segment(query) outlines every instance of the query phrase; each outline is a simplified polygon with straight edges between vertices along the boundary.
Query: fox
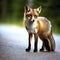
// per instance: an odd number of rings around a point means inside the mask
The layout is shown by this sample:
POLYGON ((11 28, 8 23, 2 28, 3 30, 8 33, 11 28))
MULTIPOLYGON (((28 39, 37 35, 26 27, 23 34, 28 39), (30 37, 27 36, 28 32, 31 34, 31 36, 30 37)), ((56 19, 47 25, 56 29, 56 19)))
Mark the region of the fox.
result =
POLYGON ((46 51, 44 50, 49 51, 55 51, 55 42, 52 32, 52 26, 50 21, 45 17, 43 17, 39 16, 40 13, 42 9, 42 6, 37 7, 39 8, 34 8, 34 9, 30 7, 27 5, 24 7, 24 21, 23 19, 25 27, 28 33, 28 40, 29 38, 28 44, 28 48, 26 48, 26 52, 29 52, 31 49, 31 43, 33 35, 34 35, 34 50, 32 51, 37 52, 38 51, 37 47, 38 43, 38 36, 42 42, 42 46, 40 50, 41 51, 46 51))

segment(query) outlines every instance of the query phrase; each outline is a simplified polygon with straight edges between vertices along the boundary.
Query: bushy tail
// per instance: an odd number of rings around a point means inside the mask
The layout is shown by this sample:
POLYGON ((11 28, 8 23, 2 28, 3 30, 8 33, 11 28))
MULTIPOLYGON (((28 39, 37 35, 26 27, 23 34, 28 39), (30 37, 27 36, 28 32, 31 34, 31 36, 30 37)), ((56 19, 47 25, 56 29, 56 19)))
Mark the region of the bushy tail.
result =
POLYGON ((54 38, 52 34, 52 30, 50 34, 48 37, 49 40, 51 45, 50 50, 53 51, 55 50, 55 42, 54 38))

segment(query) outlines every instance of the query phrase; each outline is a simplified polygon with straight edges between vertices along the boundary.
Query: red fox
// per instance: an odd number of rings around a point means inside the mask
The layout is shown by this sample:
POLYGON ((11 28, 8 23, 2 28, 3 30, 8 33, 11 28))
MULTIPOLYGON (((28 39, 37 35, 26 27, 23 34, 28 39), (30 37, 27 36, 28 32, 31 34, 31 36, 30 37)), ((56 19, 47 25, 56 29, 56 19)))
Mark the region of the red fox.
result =
POLYGON ((38 37, 42 40, 42 49, 41 47, 40 51, 45 51, 46 48, 46 51, 54 51, 55 49, 55 41, 53 37, 51 28, 51 26, 52 28, 51 23, 47 18, 43 17, 39 17, 39 13, 41 12, 42 7, 41 6, 35 9, 33 9, 26 5, 24 9, 25 10, 24 13, 24 24, 29 36, 29 44, 27 50, 26 48, 26 52, 29 52, 31 48, 32 35, 34 35, 35 42, 34 45, 34 52, 37 52, 37 49, 38 37))

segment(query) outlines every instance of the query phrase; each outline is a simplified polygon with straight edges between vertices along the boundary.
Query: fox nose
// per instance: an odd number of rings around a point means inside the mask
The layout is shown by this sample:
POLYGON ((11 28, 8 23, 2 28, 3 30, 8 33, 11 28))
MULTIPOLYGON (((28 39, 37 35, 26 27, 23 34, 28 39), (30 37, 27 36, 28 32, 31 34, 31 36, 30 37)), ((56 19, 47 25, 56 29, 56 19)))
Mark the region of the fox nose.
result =
POLYGON ((32 19, 32 23, 33 22, 36 20, 32 19))
POLYGON ((31 24, 36 20, 29 20, 29 23, 31 24))

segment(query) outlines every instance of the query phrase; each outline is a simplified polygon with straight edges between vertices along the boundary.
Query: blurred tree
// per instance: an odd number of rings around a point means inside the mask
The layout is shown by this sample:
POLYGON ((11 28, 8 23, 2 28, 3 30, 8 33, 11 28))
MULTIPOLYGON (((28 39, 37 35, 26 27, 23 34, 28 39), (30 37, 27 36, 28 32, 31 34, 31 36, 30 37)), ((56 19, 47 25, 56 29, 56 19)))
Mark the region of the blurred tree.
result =
POLYGON ((17 18, 22 19, 23 18, 24 8, 25 3, 26 5, 27 0, 10 0, 9 3, 8 9, 9 15, 13 18, 17 18))
POLYGON ((2 8, 2 0, 0 0, 0 19, 1 17, 1 16, 2 12, 1 14, 2 8))
POLYGON ((60 6, 60 0, 47 0, 48 2, 48 6, 52 7, 51 6, 53 7, 60 6))
POLYGON ((27 2, 27 0, 0 0, 0 13, 2 14, 0 14, 2 17, 3 18, 11 17, 18 18, 22 18, 23 16, 24 10, 24 6, 27 2))
POLYGON ((2 18, 5 18, 7 13, 7 0, 3 0, 2 3, 2 18))
POLYGON ((48 0, 48 12, 49 16, 54 17, 59 17, 60 16, 59 12, 60 14, 60 0, 48 0))

